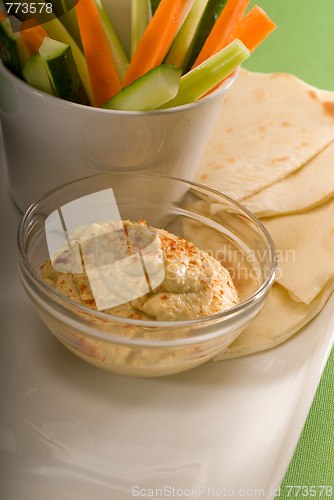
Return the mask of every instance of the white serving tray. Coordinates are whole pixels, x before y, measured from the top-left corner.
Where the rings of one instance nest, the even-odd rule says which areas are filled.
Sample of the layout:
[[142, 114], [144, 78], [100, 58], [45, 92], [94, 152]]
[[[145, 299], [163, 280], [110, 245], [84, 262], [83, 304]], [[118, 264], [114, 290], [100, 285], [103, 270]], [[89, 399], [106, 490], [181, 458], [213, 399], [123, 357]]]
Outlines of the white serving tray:
[[295, 448], [334, 340], [334, 296], [319, 316], [289, 341], [273, 350], [239, 359], [207, 364], [187, 373], [160, 379], [131, 379], [102, 371], [78, 359], [57, 342], [42, 323], [19, 283], [16, 265], [16, 229], [20, 217], [10, 199], [2, 160], [0, 198], [3, 229], [1, 256], [1, 301], [2, 313], [0, 446], [1, 456], [0, 499], [5, 500], [127, 500], [133, 498], [152, 498], [152, 490], [158, 489], [156, 498], [173, 497], [210, 498], [225, 492], [226, 497], [239, 498], [247, 496], [270, 499], [273, 488], [279, 487]]

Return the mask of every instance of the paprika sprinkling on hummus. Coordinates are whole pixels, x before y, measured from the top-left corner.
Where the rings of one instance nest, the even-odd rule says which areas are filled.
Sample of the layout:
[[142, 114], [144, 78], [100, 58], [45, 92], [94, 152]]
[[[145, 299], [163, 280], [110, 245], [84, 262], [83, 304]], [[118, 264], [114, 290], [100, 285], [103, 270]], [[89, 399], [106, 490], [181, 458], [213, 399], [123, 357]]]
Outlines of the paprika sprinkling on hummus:
[[220, 262], [188, 241], [167, 231], [147, 226], [144, 220], [137, 223], [128, 221], [108, 221], [79, 227], [69, 236], [68, 241], [40, 268], [43, 279], [59, 292], [68, 297], [91, 308], [113, 315], [132, 319], [166, 321], [180, 321], [209, 316], [231, 308], [239, 303], [239, 298], [229, 273]]

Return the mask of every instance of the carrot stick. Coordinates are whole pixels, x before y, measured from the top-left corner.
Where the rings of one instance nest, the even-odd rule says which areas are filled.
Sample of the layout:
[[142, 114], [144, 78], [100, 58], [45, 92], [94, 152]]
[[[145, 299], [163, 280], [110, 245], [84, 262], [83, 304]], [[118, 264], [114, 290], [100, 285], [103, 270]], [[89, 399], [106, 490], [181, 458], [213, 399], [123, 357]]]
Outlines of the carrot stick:
[[131, 61], [123, 82], [123, 86], [128, 86], [135, 80], [162, 63], [174, 39], [179, 26], [178, 24], [181, 17], [183, 9], [187, 3], [187, 0], [161, 0], [158, 7], [150, 21], [141, 39], [138, 44], [135, 52]]
[[250, 52], [254, 51], [257, 46], [261, 44], [264, 39], [276, 28], [276, 25], [263, 10], [257, 5], [254, 6], [244, 17], [239, 23], [232, 34], [231, 40], [237, 38], [243, 42], [246, 47], [250, 50]]
[[[263, 10], [257, 5], [254, 6], [244, 17], [238, 24], [235, 29], [231, 34], [230, 38], [230, 42], [235, 39], [238, 39], [243, 42], [246, 47], [250, 50], [250, 52], [254, 51], [256, 47], [260, 45], [265, 38], [276, 28], [276, 25]], [[220, 86], [222, 82], [221, 82], [204, 95], [210, 94]]]
[[237, 24], [240, 22], [245, 12], [250, 0], [229, 0], [218, 18], [204, 44], [192, 68], [194, 68], [207, 59], [218, 52], [230, 42], [230, 37]]
[[93, 0], [80, 0], [75, 6], [85, 55], [94, 96], [95, 104], [98, 107], [104, 104], [121, 90], [121, 85], [108, 41], [101, 22], [97, 8]]
[[26, 20], [22, 22], [20, 29], [20, 33], [24, 43], [30, 54], [31, 55], [37, 54], [42, 43], [45, 37], [49, 37], [49, 36], [42, 26], [33, 18]]

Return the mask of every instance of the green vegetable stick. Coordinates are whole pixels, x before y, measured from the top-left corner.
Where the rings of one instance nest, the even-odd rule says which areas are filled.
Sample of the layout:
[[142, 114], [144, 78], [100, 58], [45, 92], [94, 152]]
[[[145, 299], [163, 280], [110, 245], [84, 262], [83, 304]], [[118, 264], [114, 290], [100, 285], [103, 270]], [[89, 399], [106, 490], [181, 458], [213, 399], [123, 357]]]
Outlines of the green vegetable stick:
[[20, 30], [21, 22], [14, 16], [11, 15], [0, 22], [0, 43], [2, 46], [2, 59], [4, 63], [12, 72], [21, 77], [21, 70], [29, 58], [30, 55], [24, 43], [20, 34]]
[[41, 57], [40, 54], [33, 54], [29, 59], [25, 65], [22, 70], [22, 74], [25, 80], [31, 85], [39, 90], [43, 91], [51, 95], [55, 95], [45, 66]]
[[0, 42], [2, 49], [2, 60], [7, 67], [15, 74], [18, 76], [21, 76], [21, 67], [17, 44], [18, 36], [18, 32], [14, 33], [10, 22], [10, 18], [6, 18], [0, 22]]
[[188, 61], [189, 56], [192, 51], [195, 40], [195, 36], [199, 27], [199, 24], [207, 4], [209, 0], [196, 0], [172, 45], [164, 61], [167, 64], [173, 64], [183, 69], [184, 70]]
[[131, 57], [132, 57], [143, 34], [149, 22], [150, 18], [150, 13], [148, 0], [131, 0]]
[[125, 75], [129, 65], [129, 61], [127, 56], [120, 41], [112, 24], [103, 6], [101, 0], [94, 0], [96, 6], [100, 17], [100, 19], [107, 37], [117, 71], [121, 81], [123, 81]]
[[39, 53], [44, 64], [49, 78], [56, 95], [63, 99], [77, 103], [84, 104], [88, 104], [88, 97], [84, 86], [79, 74], [70, 45], [57, 41], [46, 36], [39, 49]]
[[196, 101], [219, 83], [225, 78], [245, 60], [249, 57], [250, 53], [249, 51], [240, 40], [234, 40], [230, 44], [195, 68], [189, 72], [182, 76], [177, 96], [159, 109], [163, 109], [183, 105]]
[[175, 97], [178, 91], [181, 74], [181, 69], [175, 66], [163, 64], [152, 69], [128, 86], [123, 88], [119, 93], [101, 107], [107, 109], [131, 111], [147, 111], [155, 109]]
[[219, 16], [225, 7], [227, 0], [208, 0], [205, 10], [202, 17], [200, 21], [192, 44], [192, 48], [188, 55], [185, 67], [183, 72], [188, 72], [192, 67], [208, 36]]
[[73, 54], [80, 76], [82, 80], [91, 103], [93, 103], [94, 99], [89, 76], [86, 60], [84, 55], [74, 40], [63, 25], [59, 20], [60, 19], [55, 18], [43, 24], [44, 28], [51, 37], [63, 43], [70, 45], [72, 50]]
[[[81, 78], [92, 105], [94, 103], [94, 99], [86, 59], [83, 53], [73, 38], [59, 19], [55, 15], [53, 12], [49, 12], [44, 8], [39, 7], [34, 15], [34, 17], [39, 24], [42, 24], [45, 30], [51, 38], [59, 41], [70, 46]], [[20, 5], [27, 7], [29, 13], [31, 12], [34, 6], [36, 9], [36, 1], [32, 0], [25, 0], [25, 3]], [[23, 20], [32, 16], [26, 13], [22, 14], [22, 8], [16, 16]], [[44, 3], [43, 0], [39, 0], [41, 5]], [[48, 2], [46, 2], [47, 7]]]
[[52, 5], [53, 12], [62, 23], [75, 41], [79, 48], [83, 51], [83, 49], [80, 32], [77, 19], [74, 3], [75, 3], [75, 0], [48, 0]]

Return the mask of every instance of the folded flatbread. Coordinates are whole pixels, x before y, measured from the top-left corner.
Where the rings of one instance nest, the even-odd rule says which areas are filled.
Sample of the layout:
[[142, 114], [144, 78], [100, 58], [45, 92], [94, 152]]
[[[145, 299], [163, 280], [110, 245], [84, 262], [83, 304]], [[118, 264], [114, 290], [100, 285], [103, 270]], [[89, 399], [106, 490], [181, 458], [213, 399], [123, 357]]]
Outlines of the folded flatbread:
[[292, 75], [280, 73], [264, 74], [241, 70], [236, 81], [229, 91], [222, 107], [196, 176], [196, 181], [210, 186], [240, 201], [279, 181], [297, 170], [323, 150], [334, 138], [334, 93], [317, 89], [305, 83]]
[[[278, 266], [275, 281], [286, 288], [293, 299], [298, 302], [310, 303], [320, 292], [327, 282], [334, 274], [334, 198], [311, 210], [299, 214], [282, 216], [261, 220], [269, 232], [275, 244]], [[223, 243], [217, 232], [207, 228], [197, 222], [184, 221], [183, 225], [186, 237], [195, 244], [209, 252], [213, 251], [216, 257], [222, 254]], [[224, 225], [226, 221], [226, 210], [221, 204], [198, 201], [192, 204], [192, 209], [204, 215], [209, 214]]]
[[315, 157], [298, 170], [282, 180], [264, 189], [258, 193], [250, 197], [244, 199], [242, 203], [251, 211], [259, 217], [268, 217], [305, 211], [317, 206], [334, 196], [334, 141]]
[[[214, 359], [219, 360], [237, 357], [271, 348], [285, 341], [305, 325], [321, 311], [334, 289], [334, 197], [326, 203], [305, 213], [262, 220], [273, 238], [277, 248], [278, 268], [275, 284], [263, 309], [251, 325], [221, 354]], [[184, 220], [183, 227], [186, 237], [200, 247], [215, 252], [219, 256], [224, 245], [215, 231], [205, 227], [198, 222]], [[201, 214], [209, 214], [219, 222], [224, 207], [220, 204], [202, 200], [192, 204], [192, 209]], [[247, 281], [236, 283], [237, 287], [241, 286], [248, 293], [252, 290], [247, 288]], [[233, 263], [228, 266], [233, 269]]]
[[326, 203], [310, 211], [295, 215], [278, 217], [262, 220], [272, 237], [276, 246], [278, 262], [278, 268], [276, 276], [276, 282], [285, 287], [293, 299], [308, 304], [318, 295], [327, 282], [334, 274], [334, 198]]
[[285, 341], [302, 328], [322, 310], [334, 289], [334, 280], [330, 280], [323, 289], [309, 304], [297, 303], [293, 300], [285, 289], [279, 285], [275, 284], [264, 307], [255, 319], [237, 338], [228, 348], [214, 358], [214, 361], [229, 359], [247, 355], [253, 353], [263, 351], [274, 347]]

